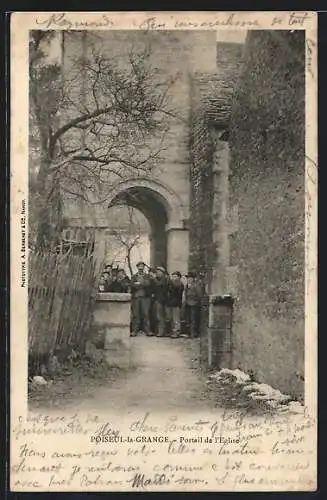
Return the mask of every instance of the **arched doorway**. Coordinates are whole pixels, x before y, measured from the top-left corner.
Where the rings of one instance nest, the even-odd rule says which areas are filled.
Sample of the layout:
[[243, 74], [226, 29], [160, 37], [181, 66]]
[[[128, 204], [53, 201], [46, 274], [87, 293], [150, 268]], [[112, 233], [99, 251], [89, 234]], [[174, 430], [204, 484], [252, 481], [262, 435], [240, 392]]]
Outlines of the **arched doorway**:
[[115, 267], [123, 268], [131, 276], [136, 270], [136, 264], [141, 260], [150, 266], [150, 241], [151, 227], [149, 222], [145, 215], [140, 211], [128, 205], [124, 205], [117, 204], [110, 208], [108, 214], [108, 228], [105, 232], [105, 262], [110, 263]]
[[150, 265], [154, 266], [163, 265], [170, 271], [179, 270], [183, 273], [187, 272], [189, 243], [188, 236], [187, 218], [181, 201], [176, 193], [159, 182], [144, 178], [136, 178], [120, 182], [112, 191], [108, 208], [120, 205], [130, 206], [142, 212], [149, 222], [150, 228]]
[[143, 213], [149, 223], [150, 233], [149, 231], [150, 251], [150, 266], [163, 266], [167, 267], [167, 240], [166, 227], [168, 223], [168, 216], [164, 200], [160, 198], [160, 194], [146, 187], [129, 187], [115, 196], [111, 201], [110, 206], [123, 205], [136, 209]]

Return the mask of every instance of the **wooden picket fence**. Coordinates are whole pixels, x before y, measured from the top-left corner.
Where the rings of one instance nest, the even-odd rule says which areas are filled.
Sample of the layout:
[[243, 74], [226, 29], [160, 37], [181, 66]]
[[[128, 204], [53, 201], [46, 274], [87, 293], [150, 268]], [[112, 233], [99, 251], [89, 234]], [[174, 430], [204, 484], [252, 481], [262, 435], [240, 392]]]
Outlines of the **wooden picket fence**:
[[71, 346], [78, 348], [83, 345], [92, 317], [92, 307], [94, 299], [95, 281], [95, 264], [92, 255], [76, 255], [69, 253], [67, 254], [33, 254], [29, 256], [28, 317], [28, 337], [29, 357], [35, 360], [51, 355], [61, 346]]

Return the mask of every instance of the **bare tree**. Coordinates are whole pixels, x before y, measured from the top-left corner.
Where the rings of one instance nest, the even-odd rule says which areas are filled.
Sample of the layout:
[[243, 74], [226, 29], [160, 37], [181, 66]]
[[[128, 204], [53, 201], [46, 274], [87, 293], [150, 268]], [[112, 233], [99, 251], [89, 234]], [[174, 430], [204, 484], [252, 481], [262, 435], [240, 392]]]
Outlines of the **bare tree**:
[[39, 166], [37, 174], [36, 191], [38, 221], [37, 242], [39, 247], [50, 247], [55, 240], [60, 226], [61, 195], [63, 191], [74, 197], [79, 197], [89, 203], [101, 203], [105, 201], [114, 182], [132, 174], [149, 172], [156, 163], [163, 149], [163, 139], [168, 128], [167, 117], [176, 117], [169, 107], [168, 91], [173, 81], [159, 81], [156, 73], [151, 66], [149, 49], [145, 46], [138, 53], [132, 49], [127, 52], [123, 66], [116, 57], [109, 58], [102, 55], [99, 44], [87, 43], [87, 51], [72, 62], [68, 74], [63, 74], [60, 64], [47, 61], [46, 55], [48, 46], [54, 36], [54, 32], [32, 30], [30, 40], [30, 99], [31, 105], [30, 136], [31, 144], [39, 156]]
[[125, 256], [125, 261], [127, 264], [131, 276], [133, 274], [132, 261], [131, 257], [133, 249], [137, 247], [141, 240], [142, 232], [140, 225], [136, 219], [134, 209], [128, 205], [128, 223], [126, 228], [112, 230], [111, 234], [120, 245], [124, 248]]

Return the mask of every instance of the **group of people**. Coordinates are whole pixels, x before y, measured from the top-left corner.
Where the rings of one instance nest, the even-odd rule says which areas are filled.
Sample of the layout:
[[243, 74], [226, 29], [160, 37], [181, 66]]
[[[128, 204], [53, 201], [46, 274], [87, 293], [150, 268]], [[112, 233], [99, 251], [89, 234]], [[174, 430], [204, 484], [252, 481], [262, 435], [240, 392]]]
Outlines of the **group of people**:
[[[190, 272], [185, 277], [187, 282], [183, 282], [183, 277], [179, 271], [174, 271], [169, 275], [164, 267], [148, 268], [147, 272], [145, 262], [138, 262], [137, 267], [137, 272], [129, 279], [124, 270], [118, 268], [114, 269], [111, 265], [106, 266], [100, 281], [99, 291], [106, 291], [122, 293], [130, 292], [132, 296], [131, 321], [131, 336], [135, 336], [143, 333], [149, 336], [168, 336], [175, 338], [182, 336], [198, 337], [202, 292], [202, 288], [196, 277], [195, 273]], [[186, 325], [187, 330], [182, 332], [182, 323]]]
[[111, 264], [107, 264], [100, 278], [99, 285], [99, 292], [129, 293], [130, 291], [130, 280], [126, 274], [125, 270], [123, 268], [115, 267]]

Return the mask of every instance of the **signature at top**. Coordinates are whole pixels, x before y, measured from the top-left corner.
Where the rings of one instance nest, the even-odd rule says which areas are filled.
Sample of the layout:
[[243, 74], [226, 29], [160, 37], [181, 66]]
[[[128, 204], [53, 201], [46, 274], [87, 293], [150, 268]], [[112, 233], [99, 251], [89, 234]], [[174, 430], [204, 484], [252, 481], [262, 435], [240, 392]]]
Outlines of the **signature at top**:
[[69, 29], [77, 28], [108, 27], [115, 25], [107, 14], [101, 14], [96, 18], [88, 20], [81, 18], [80, 22], [79, 20], [69, 18], [66, 13], [56, 13], [51, 15], [47, 18], [41, 21], [38, 17], [36, 20], [36, 24], [41, 25], [45, 28], [49, 29], [53, 27], [61, 27]]

